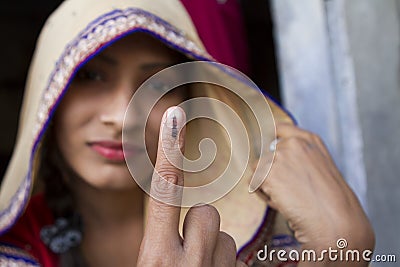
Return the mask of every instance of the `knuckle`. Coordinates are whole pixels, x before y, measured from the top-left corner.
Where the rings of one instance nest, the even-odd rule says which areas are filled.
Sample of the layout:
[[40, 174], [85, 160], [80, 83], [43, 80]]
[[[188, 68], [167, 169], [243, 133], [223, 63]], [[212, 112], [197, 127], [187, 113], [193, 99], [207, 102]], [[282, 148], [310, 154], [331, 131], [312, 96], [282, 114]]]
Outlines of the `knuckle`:
[[[314, 142], [313, 139], [310, 140], [306, 138], [297, 136], [296, 136], [289, 138], [287, 141], [287, 143], [290, 149], [292, 149], [292, 152], [299, 153], [303, 153], [309, 151], [310, 148], [313, 147]], [[290, 153], [289, 155], [285, 155], [286, 157], [291, 155], [293, 156], [296, 154]]]
[[218, 235], [218, 240], [230, 245], [230, 246], [234, 246], [236, 250], [236, 244], [232, 236], [227, 233], [223, 231], [220, 231]]
[[304, 146], [305, 144], [305, 143], [304, 139], [301, 138], [297, 136], [292, 136], [294, 137], [291, 137], [286, 140], [287, 144], [291, 147], [299, 148]]
[[310, 133], [309, 142], [315, 144], [321, 144], [323, 143], [321, 137], [318, 135], [314, 133]]
[[236, 244], [232, 236], [231, 236], [225, 232], [224, 231], [220, 231], [218, 235], [218, 242], [219, 242], [224, 245], [225, 249], [225, 251], [236, 254]]
[[318, 135], [312, 132], [306, 131], [304, 131], [305, 139], [310, 140], [314, 140], [317, 136]]
[[[173, 182], [173, 180], [179, 179], [175, 176], [171, 176], [165, 180], [162, 178], [154, 178], [152, 179], [157, 179], [157, 182], [153, 182], [151, 186], [151, 196], [156, 199], [164, 203], [174, 204], [179, 205], [181, 200], [182, 187], [177, 186], [177, 182]], [[159, 202], [154, 202], [157, 203]]]
[[175, 168], [169, 166], [165, 166], [161, 165], [159, 169], [156, 171], [161, 181], [161, 179], [167, 182], [175, 184], [179, 184], [178, 183], [180, 177], [180, 175], [175, 169]]
[[313, 139], [315, 143], [321, 145], [323, 147], [325, 147], [324, 141], [322, 139], [319, 135], [314, 135], [314, 139]]
[[[158, 190], [156, 189], [152, 191], [152, 197], [154, 197], [158, 202], [157, 203], [161, 202], [165, 204], [176, 206], [177, 206], [180, 204], [181, 200], [181, 198], [175, 194], [170, 191], [171, 192], [167, 192], [164, 190]], [[158, 208], [160, 209], [164, 207], [165, 206], [160, 204]]]
[[261, 188], [263, 193], [267, 195], [268, 196], [269, 196], [273, 193], [272, 186], [273, 185], [267, 184], [263, 184]]
[[308, 135], [309, 133], [309, 138], [312, 140], [316, 140], [320, 139], [319, 135], [315, 134], [317, 133], [309, 132]]
[[201, 227], [207, 231], [212, 231], [216, 229], [219, 229], [220, 225], [220, 217], [219, 213], [216, 208], [210, 205], [203, 205], [201, 206], [197, 206], [193, 207], [189, 210], [188, 214], [191, 218], [192, 219], [196, 220], [201, 226]]

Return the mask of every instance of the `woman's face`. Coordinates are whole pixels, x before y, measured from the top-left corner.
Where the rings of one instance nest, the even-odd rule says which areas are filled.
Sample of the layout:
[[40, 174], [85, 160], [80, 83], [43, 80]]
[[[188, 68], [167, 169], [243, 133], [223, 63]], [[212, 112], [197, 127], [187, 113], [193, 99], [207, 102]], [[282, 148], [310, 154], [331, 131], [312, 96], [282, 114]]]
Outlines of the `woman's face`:
[[[55, 117], [55, 131], [57, 144], [64, 159], [76, 174], [89, 184], [97, 188], [108, 189], [125, 189], [136, 186], [131, 177], [125, 162], [122, 149], [122, 131], [124, 115], [128, 104], [133, 94], [144, 81], [157, 72], [170, 65], [177, 63], [182, 57], [158, 41], [142, 33], [135, 33], [116, 42], [91, 60], [79, 70], [65, 96], [62, 100]], [[153, 162], [156, 156], [159, 128], [162, 115], [167, 108], [183, 101], [183, 93], [178, 90], [163, 97], [155, 106], [147, 120], [146, 131], [146, 140], [147, 152]], [[146, 118], [140, 113], [141, 107], [136, 107], [135, 120], [131, 120], [134, 125], [130, 125], [131, 129], [140, 128], [139, 123], [143, 124]], [[135, 148], [143, 140], [130, 140], [134, 157], [136, 153], [144, 153], [143, 149]], [[144, 98], [141, 105], [149, 105]]]

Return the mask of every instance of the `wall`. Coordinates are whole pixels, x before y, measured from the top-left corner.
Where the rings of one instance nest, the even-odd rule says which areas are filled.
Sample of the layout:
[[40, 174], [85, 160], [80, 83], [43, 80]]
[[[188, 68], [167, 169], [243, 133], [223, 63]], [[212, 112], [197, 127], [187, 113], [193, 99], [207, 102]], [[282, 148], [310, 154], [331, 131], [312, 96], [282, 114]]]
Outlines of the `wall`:
[[[398, 253], [398, 261], [400, 261], [400, 211], [400, 97], [400, 71], [399, 67], [400, 59], [400, 27], [398, 1], [392, 0], [353, 0], [346, 2], [346, 18], [348, 22], [349, 37], [354, 64], [357, 87], [359, 111], [364, 143], [364, 156], [367, 175], [369, 215], [375, 227], [377, 238], [377, 253]], [[389, 266], [383, 263], [375, 266]]]
[[[377, 238], [376, 254], [395, 254], [400, 261], [400, 242], [398, 226], [400, 222], [400, 116], [399, 43], [399, 13], [400, 1], [392, 0], [310, 0], [304, 1], [272, 0], [276, 45], [278, 53], [278, 62], [284, 103], [296, 116], [301, 126], [319, 134], [327, 144], [344, 176], [359, 198], [367, 212], [375, 229]], [[374, 266], [395, 266], [391, 263], [375, 263]]]

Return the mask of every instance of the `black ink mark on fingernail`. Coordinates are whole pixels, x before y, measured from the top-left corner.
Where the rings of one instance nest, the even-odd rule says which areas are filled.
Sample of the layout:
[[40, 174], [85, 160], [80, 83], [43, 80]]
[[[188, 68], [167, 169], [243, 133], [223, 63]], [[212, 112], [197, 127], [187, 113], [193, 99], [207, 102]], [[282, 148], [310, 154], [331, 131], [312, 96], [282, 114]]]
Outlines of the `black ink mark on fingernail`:
[[177, 120], [176, 116], [174, 116], [172, 122], [172, 134], [171, 132], [172, 137], [176, 139], [178, 133], [177, 126]]

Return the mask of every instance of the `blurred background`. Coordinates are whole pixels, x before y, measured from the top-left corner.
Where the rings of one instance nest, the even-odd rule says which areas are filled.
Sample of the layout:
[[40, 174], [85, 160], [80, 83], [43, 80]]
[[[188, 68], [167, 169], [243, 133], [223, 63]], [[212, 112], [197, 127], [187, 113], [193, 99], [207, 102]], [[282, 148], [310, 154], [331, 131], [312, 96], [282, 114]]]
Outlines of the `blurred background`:
[[[319, 134], [324, 140], [343, 174], [359, 198], [374, 226], [377, 242], [375, 254], [394, 255], [400, 263], [400, 68], [400, 0], [246, 0], [182, 0], [199, 27], [199, 33], [215, 58], [244, 72], [292, 113], [300, 126]], [[58, 0], [42, 0], [34, 1], [23, 0], [16, 2], [1, 1], [0, 6], [0, 29], [2, 36], [0, 47], [0, 177], [2, 177], [12, 152], [18, 123], [18, 118], [28, 67], [40, 29], [48, 16], [62, 1]], [[395, 263], [375, 262], [372, 266], [399, 266]], [[233, 45], [229, 55], [228, 50], [221, 43]]]

